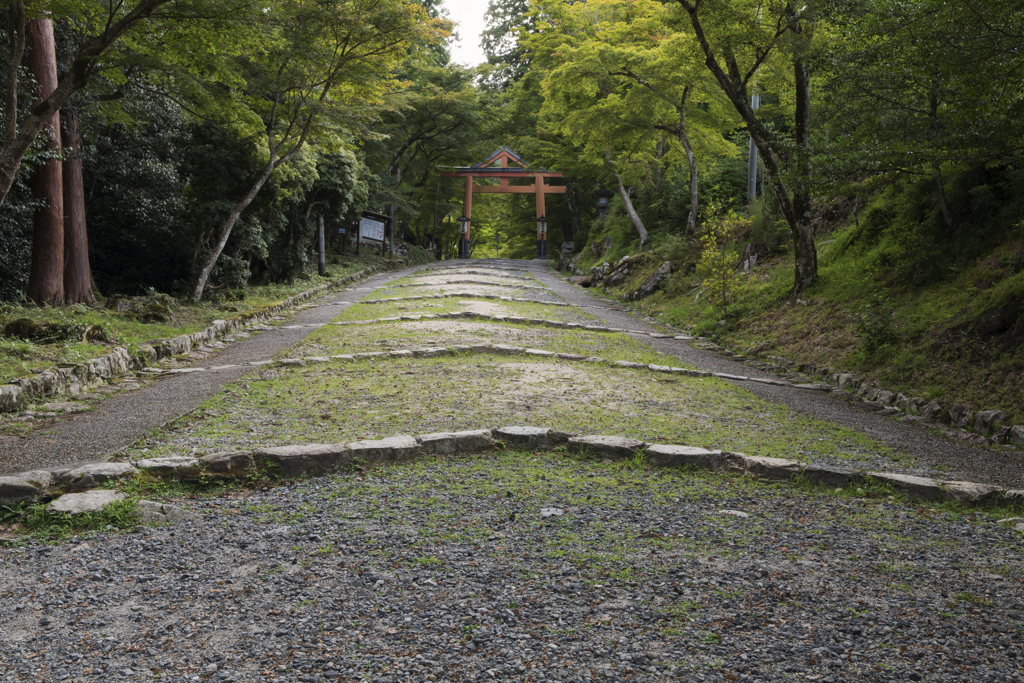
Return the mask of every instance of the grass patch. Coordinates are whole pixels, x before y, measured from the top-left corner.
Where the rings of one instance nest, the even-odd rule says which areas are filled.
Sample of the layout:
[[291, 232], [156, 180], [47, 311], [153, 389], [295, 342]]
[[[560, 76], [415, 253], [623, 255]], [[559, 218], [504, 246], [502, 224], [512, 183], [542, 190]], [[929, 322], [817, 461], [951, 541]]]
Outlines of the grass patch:
[[610, 360], [620, 360], [680, 367], [692, 367], [677, 358], [654, 351], [648, 346], [626, 334], [557, 329], [522, 323], [498, 323], [467, 319], [394, 323], [360, 326], [326, 326], [314, 332], [298, 347], [283, 353], [291, 357], [419, 348], [425, 346], [445, 346], [480, 343], [504, 344], [586, 356], [597, 356]]
[[172, 424], [165, 433], [131, 450], [130, 456], [163, 455], [197, 447], [202, 451], [314, 442], [331, 442], [515, 424], [532, 424], [585, 434], [622, 434], [652, 441], [728, 449], [768, 456], [842, 463], [897, 459], [898, 455], [858, 433], [794, 413], [721, 380], [679, 377], [668, 383], [663, 375], [647, 371], [515, 357], [474, 356], [462, 358], [372, 361], [318, 365], [305, 368], [265, 368], [238, 385], [227, 387], [193, 413]]
[[90, 534], [105, 531], [129, 531], [134, 529], [138, 522], [135, 496], [122, 500], [113, 502], [100, 511], [76, 514], [51, 512], [46, 509], [47, 503], [35, 503], [8, 507], [0, 517], [0, 527], [45, 542], [54, 542], [66, 540], [84, 534]]

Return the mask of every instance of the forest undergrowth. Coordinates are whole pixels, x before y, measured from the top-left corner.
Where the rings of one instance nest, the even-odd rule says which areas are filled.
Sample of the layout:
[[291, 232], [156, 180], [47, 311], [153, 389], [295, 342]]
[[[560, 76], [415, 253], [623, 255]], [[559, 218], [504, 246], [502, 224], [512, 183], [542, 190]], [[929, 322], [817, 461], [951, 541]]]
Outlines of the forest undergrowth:
[[[626, 227], [613, 216], [595, 226], [574, 267], [582, 274], [606, 261], [613, 265], [625, 256], [633, 263], [623, 281], [603, 291], [628, 301], [644, 281], [666, 261], [673, 261], [675, 271], [655, 294], [632, 304], [670, 323], [750, 356], [779, 356], [798, 363], [854, 373], [877, 386], [949, 405], [962, 401], [974, 410], [999, 409], [1018, 422], [1024, 415], [1024, 203], [1019, 198], [1024, 176], [1017, 168], [960, 173], [948, 191], [959, 220], [952, 230], [944, 225], [930, 199], [927, 183], [901, 183], [877, 190], [866, 201], [850, 195], [816, 203], [815, 216], [820, 280], [794, 298], [791, 248], [784, 222], [775, 217], [773, 207], [760, 202], [741, 213], [707, 221], [695, 237], [669, 233], [657, 235], [639, 255]], [[744, 249], [760, 256], [755, 266], [743, 270]], [[708, 268], [709, 251], [727, 268]], [[725, 232], [725, 238], [712, 245], [706, 236]], [[606, 239], [613, 241], [610, 251], [602, 252]]]

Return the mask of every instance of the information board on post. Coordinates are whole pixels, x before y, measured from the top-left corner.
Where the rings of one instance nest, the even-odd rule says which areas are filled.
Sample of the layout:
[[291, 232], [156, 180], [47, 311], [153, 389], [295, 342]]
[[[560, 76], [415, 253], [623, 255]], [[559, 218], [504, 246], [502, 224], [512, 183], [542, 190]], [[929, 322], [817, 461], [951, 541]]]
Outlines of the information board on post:
[[359, 223], [360, 238], [364, 240], [370, 240], [383, 242], [385, 235], [385, 221], [375, 217], [369, 217], [364, 214]]

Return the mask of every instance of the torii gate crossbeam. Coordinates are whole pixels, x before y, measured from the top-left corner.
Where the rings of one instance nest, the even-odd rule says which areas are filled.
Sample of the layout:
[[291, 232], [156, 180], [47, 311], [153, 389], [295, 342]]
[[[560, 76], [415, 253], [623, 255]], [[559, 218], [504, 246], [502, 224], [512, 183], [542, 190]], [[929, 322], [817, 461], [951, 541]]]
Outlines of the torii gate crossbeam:
[[[465, 218], [471, 219], [472, 199], [474, 193], [505, 193], [534, 194], [536, 203], [536, 218], [545, 218], [545, 194], [565, 194], [566, 187], [546, 184], [546, 178], [561, 178], [563, 174], [547, 171], [530, 171], [526, 168], [528, 164], [507, 147], [501, 147], [485, 161], [471, 167], [461, 167], [442, 174], [447, 177], [464, 177], [464, 203], [463, 214]], [[537, 258], [547, 258], [548, 254], [546, 233], [538, 220], [537, 237]], [[470, 230], [470, 222], [467, 221], [459, 245], [459, 258], [469, 258]], [[500, 185], [476, 185], [473, 178], [500, 178]], [[510, 185], [509, 179], [528, 179], [535, 181], [532, 185]], [[500, 160], [501, 168], [492, 165]], [[509, 166], [510, 162], [517, 166]]]

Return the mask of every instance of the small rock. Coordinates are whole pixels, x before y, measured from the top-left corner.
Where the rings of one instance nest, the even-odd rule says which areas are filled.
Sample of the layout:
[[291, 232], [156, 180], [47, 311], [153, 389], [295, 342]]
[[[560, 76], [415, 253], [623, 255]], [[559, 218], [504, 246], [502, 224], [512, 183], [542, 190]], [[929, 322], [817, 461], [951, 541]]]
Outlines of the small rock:
[[984, 410], [978, 412], [975, 417], [974, 424], [975, 430], [979, 433], [986, 435], [992, 434], [1005, 417], [1005, 412], [998, 410]]
[[194, 518], [196, 514], [177, 506], [152, 501], [142, 500], [137, 503], [137, 511], [140, 524], [148, 525], [162, 525], [171, 524], [185, 520]]
[[76, 514], [99, 511], [115, 502], [126, 499], [127, 495], [121, 492], [112, 490], [94, 490], [80, 493], [71, 493], [61, 496], [49, 504], [46, 508], [48, 512], [58, 512], [70, 514]]
[[959, 428], [963, 428], [971, 423], [973, 415], [968, 406], [962, 403], [958, 403], [951, 407], [949, 411], [952, 425]]

